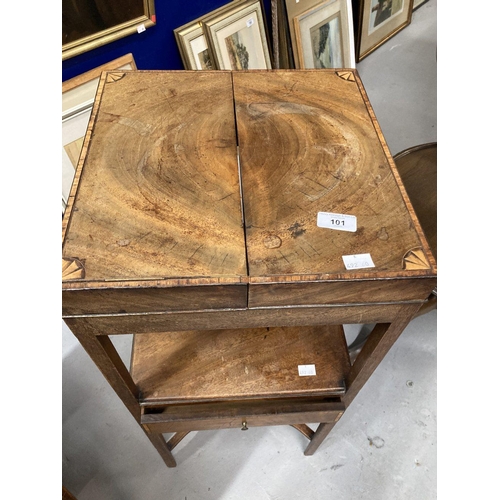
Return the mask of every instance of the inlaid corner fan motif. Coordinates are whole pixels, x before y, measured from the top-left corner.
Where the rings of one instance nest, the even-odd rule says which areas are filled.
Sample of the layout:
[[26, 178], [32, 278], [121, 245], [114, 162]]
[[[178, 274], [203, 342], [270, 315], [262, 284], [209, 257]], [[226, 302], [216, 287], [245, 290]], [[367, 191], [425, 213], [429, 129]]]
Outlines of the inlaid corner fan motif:
[[62, 258], [62, 277], [63, 281], [69, 280], [80, 279], [85, 278], [85, 269], [83, 263], [79, 260], [75, 258]]
[[355, 78], [352, 72], [348, 71], [343, 71], [345, 72], [339, 71], [335, 73], [341, 78], [347, 81], [355, 82]]
[[421, 247], [417, 247], [408, 251], [403, 258], [403, 269], [408, 270], [429, 269], [430, 266]]
[[111, 72], [107, 74], [106, 81], [111, 83], [114, 82], [118, 81], [124, 77], [124, 73], [122, 72]]

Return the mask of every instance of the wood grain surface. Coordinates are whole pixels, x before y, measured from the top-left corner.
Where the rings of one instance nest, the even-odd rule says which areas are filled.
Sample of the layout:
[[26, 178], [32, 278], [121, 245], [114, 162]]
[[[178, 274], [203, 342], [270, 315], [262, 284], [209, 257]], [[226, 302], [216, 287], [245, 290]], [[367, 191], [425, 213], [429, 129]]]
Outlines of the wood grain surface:
[[[233, 74], [243, 191], [249, 273], [250, 277], [319, 273], [346, 273], [342, 256], [369, 252], [376, 267], [362, 270], [372, 274], [402, 270], [402, 259], [409, 249], [422, 246], [422, 242], [403, 198], [379, 134], [370, 114], [356, 72], [315, 71], [237, 72]], [[357, 216], [357, 232], [339, 231], [317, 227], [317, 212], [329, 212]]]
[[412, 279], [360, 280], [316, 281], [292, 282], [251, 285], [251, 293], [249, 293], [248, 302], [249, 307], [289, 306], [294, 305], [334, 304], [358, 304], [381, 303], [394, 301], [396, 297], [398, 301], [424, 300], [428, 297], [429, 291], [436, 280], [417, 278]]
[[245, 249], [242, 222], [231, 77], [228, 72], [143, 72], [104, 73], [105, 84], [98, 87], [103, 94], [96, 97], [98, 109], [63, 248], [63, 257], [79, 259], [85, 265], [85, 280], [147, 279], [151, 278], [237, 276], [246, 275]]
[[131, 283], [123, 287], [103, 287], [79, 289], [75, 288], [63, 291], [63, 315], [140, 313], [166, 311], [179, 311], [230, 308], [243, 308], [247, 306], [247, 284], [236, 285], [231, 282], [198, 286], [177, 280], [166, 286], [162, 283], [146, 282], [146, 286], [140, 287]]
[[[213, 401], [315, 395], [339, 395], [345, 392], [344, 378], [350, 367], [348, 353], [342, 326], [324, 326], [318, 327], [238, 329], [201, 331], [175, 332], [135, 335], [132, 353], [131, 374], [141, 393], [141, 404]], [[299, 365], [315, 365], [316, 376], [301, 376], [298, 369]]]

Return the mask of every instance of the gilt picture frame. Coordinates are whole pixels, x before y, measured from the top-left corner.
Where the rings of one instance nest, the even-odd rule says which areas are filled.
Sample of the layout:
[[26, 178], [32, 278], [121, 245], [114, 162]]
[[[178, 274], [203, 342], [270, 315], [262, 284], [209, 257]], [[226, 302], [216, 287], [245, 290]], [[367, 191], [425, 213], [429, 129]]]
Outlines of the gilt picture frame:
[[76, 56], [129, 35], [142, 32], [156, 24], [155, 5], [153, 0], [74, 0], [70, 2], [62, 1], [62, 60]]
[[208, 70], [215, 69], [202, 26], [199, 20], [193, 22], [174, 30], [174, 33], [185, 70]]
[[350, 0], [325, 0], [318, 2], [318, 0], [304, 0], [299, 3], [292, 4], [292, 0], [288, 0], [288, 5], [296, 8], [288, 8], [289, 15], [290, 29], [295, 42], [293, 50], [296, 69], [355, 68], [355, 46], [352, 7]]
[[210, 47], [208, 45], [202, 23], [205, 19], [209, 19], [221, 12], [225, 11], [231, 4], [226, 4], [212, 11], [175, 29], [174, 34], [185, 70], [207, 70], [216, 69]]
[[64, 82], [62, 86], [62, 210], [63, 214], [67, 204], [85, 136], [101, 74], [103, 71], [122, 70], [137, 70], [136, 64], [133, 55], [129, 53]]
[[359, 62], [411, 23], [414, 0], [360, 0], [358, 26], [358, 33], [356, 45], [356, 60]]
[[261, 0], [233, 1], [226, 8], [212, 16], [209, 16], [202, 21], [202, 25], [210, 52], [212, 56], [216, 69], [231, 70], [272, 69], [272, 64], [269, 46], [269, 39]]

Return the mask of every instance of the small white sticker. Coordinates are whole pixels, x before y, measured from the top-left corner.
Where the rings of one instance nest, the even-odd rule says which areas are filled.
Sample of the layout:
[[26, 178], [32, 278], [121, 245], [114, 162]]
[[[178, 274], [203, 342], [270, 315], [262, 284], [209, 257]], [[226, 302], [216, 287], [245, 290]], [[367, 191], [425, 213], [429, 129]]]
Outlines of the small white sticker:
[[251, 18], [246, 22], [246, 26], [249, 27], [250, 27], [254, 24], [254, 20], [255, 19]]
[[144, 24], [142, 24], [137, 27], [137, 32], [140, 33], [144, 32], [146, 29]]
[[371, 268], [376, 266], [374, 264], [370, 254], [366, 253], [367, 254], [360, 254], [354, 255], [342, 256], [346, 269], [350, 269]]
[[357, 228], [357, 220], [356, 216], [352, 215], [322, 212], [318, 212], [317, 217], [317, 226], [319, 227], [351, 232], [356, 232]]
[[298, 365], [298, 368], [299, 376], [316, 376], [315, 364], [310, 364], [312, 365]]

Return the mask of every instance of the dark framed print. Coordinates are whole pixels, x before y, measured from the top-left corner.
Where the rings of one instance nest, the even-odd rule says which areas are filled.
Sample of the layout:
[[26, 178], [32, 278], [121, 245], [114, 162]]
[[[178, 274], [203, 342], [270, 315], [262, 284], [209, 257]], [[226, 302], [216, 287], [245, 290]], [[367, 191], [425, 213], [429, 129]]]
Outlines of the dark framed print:
[[359, 9], [358, 31], [356, 51], [356, 60], [359, 61], [371, 53], [388, 40], [411, 23], [413, 7], [413, 0], [360, 0]]
[[156, 24], [154, 0], [63, 0], [62, 5], [62, 59], [65, 60], [134, 33], [139, 33]]

